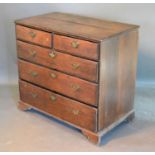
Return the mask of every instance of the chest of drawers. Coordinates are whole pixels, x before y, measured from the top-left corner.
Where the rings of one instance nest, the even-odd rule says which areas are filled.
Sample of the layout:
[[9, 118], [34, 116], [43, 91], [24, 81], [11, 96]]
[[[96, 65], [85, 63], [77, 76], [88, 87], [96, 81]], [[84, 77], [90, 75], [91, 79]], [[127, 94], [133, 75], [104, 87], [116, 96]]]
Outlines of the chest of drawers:
[[48, 13], [50, 14], [41, 15], [27, 18], [16, 21], [16, 37], [18, 61], [20, 101], [17, 106], [22, 110], [27, 110], [33, 108], [63, 121], [80, 129], [85, 136], [91, 141], [95, 143], [100, 143], [101, 136], [102, 136], [126, 119], [131, 120], [134, 115], [134, 111], [133, 107], [135, 83], [137, 56], [138, 26], [134, 25], [108, 21], [64, 13]]

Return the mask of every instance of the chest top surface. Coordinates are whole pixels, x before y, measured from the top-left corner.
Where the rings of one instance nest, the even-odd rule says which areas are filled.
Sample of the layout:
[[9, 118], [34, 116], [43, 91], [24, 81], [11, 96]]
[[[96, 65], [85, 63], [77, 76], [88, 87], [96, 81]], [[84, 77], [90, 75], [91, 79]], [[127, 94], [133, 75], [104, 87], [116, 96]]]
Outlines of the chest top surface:
[[31, 17], [19, 20], [16, 20], [16, 24], [19, 24], [25, 26], [42, 30], [49, 32], [61, 33], [62, 34], [69, 36], [73, 36], [77, 37], [98, 42], [103, 40], [109, 37], [111, 37], [130, 30], [139, 27], [136, 25], [126, 24], [122, 23], [104, 20], [77, 15], [65, 13], [53, 12], [54, 13], [50, 13]]

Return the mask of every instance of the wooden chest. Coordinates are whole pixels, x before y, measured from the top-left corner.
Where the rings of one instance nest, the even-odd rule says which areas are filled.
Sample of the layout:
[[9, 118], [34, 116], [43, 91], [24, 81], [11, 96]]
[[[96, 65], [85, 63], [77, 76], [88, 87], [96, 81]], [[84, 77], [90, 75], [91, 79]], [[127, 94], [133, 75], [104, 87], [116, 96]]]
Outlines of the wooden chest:
[[74, 126], [80, 129], [85, 136], [91, 141], [95, 143], [99, 143], [102, 136], [124, 120], [131, 120], [134, 115], [133, 105], [135, 84], [137, 57], [138, 26], [134, 25], [120, 23], [63, 13], [50, 13], [16, 21], [16, 37], [18, 58], [20, 99], [18, 107], [23, 110], [27, 110], [33, 108], [50, 115]]

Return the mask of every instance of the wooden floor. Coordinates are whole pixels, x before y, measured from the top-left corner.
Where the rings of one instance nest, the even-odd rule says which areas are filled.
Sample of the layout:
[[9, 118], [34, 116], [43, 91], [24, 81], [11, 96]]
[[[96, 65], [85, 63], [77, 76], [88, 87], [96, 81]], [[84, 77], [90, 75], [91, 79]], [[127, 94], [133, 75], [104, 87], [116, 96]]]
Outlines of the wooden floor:
[[136, 118], [133, 122], [127, 123], [123, 123], [117, 127], [112, 131], [102, 138], [101, 145], [100, 147], [90, 143], [77, 129], [75, 129], [52, 118], [35, 111], [25, 112], [20, 111], [16, 108], [16, 104], [18, 100], [18, 90], [17, 86], [4, 86], [0, 85], [0, 151], [155, 151], [155, 108], [154, 104], [155, 96], [155, 87], [149, 87], [143, 86], [137, 87], [136, 97], [135, 100]]

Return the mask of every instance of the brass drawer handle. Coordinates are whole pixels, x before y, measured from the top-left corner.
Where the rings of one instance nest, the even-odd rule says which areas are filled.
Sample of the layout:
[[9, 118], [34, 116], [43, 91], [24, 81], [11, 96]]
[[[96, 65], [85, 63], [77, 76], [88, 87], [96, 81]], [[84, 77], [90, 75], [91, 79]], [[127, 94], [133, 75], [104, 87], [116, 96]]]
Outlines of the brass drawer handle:
[[31, 93], [31, 96], [35, 99], [38, 95], [39, 94], [33, 93]]
[[30, 31], [29, 34], [32, 38], [32, 39], [36, 37], [36, 33], [32, 31]]
[[71, 46], [74, 48], [78, 48], [80, 44], [76, 41], [72, 41], [74, 42], [71, 42]]
[[31, 57], [35, 57], [36, 55], [36, 51], [34, 50], [30, 50], [30, 55]]
[[56, 96], [52, 95], [51, 94], [50, 98], [52, 102], [55, 101], [56, 101]]
[[50, 54], [49, 52], [49, 57], [54, 58], [56, 57], [56, 53], [55, 52], [51, 52]]
[[74, 115], [78, 115], [79, 114], [79, 110], [72, 110], [72, 112]]
[[57, 78], [57, 75], [53, 73], [50, 73], [50, 75], [53, 79]]
[[78, 91], [80, 88], [80, 86], [76, 84], [72, 84], [71, 86], [74, 91]]
[[30, 73], [32, 77], [37, 77], [38, 75], [38, 73], [34, 71], [30, 72]]
[[77, 69], [80, 67], [80, 64], [76, 63], [73, 63], [72, 66], [72, 68], [76, 70]]

